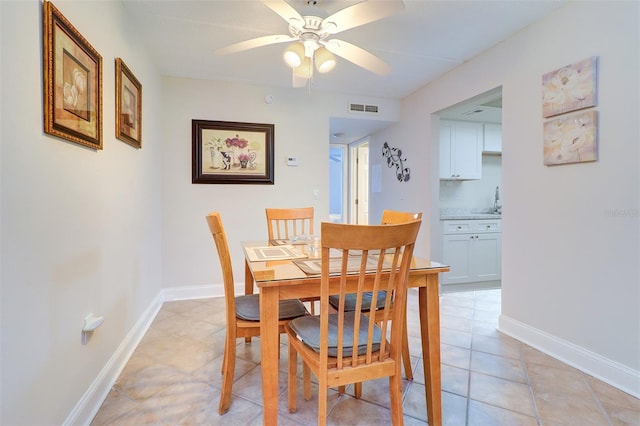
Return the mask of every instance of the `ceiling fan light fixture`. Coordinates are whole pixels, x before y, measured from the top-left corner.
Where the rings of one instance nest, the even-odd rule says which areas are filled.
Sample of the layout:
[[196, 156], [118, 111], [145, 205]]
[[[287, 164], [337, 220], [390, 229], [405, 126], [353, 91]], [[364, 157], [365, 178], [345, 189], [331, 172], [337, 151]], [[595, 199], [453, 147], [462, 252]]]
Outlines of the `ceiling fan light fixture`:
[[305, 56], [300, 66], [294, 68], [293, 73], [295, 76], [304, 78], [308, 79], [312, 78], [313, 70], [311, 58]]
[[290, 45], [285, 49], [284, 54], [284, 59], [287, 64], [292, 68], [298, 67], [302, 64], [305, 57], [305, 47], [303, 43], [299, 42], [295, 42]]
[[336, 59], [334, 55], [329, 50], [324, 47], [320, 47], [315, 51], [314, 58], [316, 69], [321, 73], [325, 73], [331, 71], [335, 67], [336, 63]]

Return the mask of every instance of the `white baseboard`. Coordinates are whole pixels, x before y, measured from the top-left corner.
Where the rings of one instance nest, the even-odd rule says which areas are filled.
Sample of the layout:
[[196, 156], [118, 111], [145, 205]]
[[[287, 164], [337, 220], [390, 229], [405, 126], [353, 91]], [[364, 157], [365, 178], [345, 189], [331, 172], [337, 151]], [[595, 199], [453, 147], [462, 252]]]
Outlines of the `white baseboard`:
[[635, 397], [640, 399], [640, 372], [569, 342], [534, 328], [507, 316], [503, 314], [499, 318], [498, 330], [523, 342], [546, 354], [555, 358], [613, 386]]
[[[126, 336], [93, 382], [65, 420], [63, 425], [89, 425], [93, 419], [144, 335], [160, 310], [164, 302], [169, 301], [196, 299], [211, 297], [224, 296], [223, 285], [216, 285], [181, 287], [170, 288], [161, 290]], [[236, 294], [244, 293], [244, 283], [236, 286]]]

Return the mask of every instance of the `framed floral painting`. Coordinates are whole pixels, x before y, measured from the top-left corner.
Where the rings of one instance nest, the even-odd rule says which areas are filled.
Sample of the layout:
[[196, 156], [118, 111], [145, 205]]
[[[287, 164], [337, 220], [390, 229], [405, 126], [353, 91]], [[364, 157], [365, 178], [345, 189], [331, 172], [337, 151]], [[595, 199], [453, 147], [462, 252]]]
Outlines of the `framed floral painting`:
[[597, 57], [592, 57], [581, 61], [561, 68], [543, 75], [542, 79], [543, 117], [547, 118], [553, 116], [595, 106], [596, 102]]
[[215, 184], [274, 184], [274, 124], [245, 123], [220, 121], [192, 120], [192, 183]]
[[567, 115], [554, 119], [549, 120], [544, 123], [544, 164], [548, 166], [572, 163], [591, 162], [597, 160], [597, 111], [587, 111]]
[[44, 92], [44, 132], [94, 149], [103, 149], [102, 124], [102, 57], [61, 13], [50, 1], [44, 1], [43, 6], [43, 58]]
[[142, 85], [122, 60], [121, 58], [116, 58], [115, 64], [116, 68], [116, 137], [121, 140], [137, 148], [141, 148], [141, 139], [142, 99]]

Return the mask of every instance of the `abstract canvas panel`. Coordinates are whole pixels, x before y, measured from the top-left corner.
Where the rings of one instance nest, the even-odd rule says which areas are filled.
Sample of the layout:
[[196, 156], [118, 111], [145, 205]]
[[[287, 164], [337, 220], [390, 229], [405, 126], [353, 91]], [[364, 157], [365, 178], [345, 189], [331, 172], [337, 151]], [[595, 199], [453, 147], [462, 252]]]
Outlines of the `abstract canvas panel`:
[[543, 75], [542, 82], [543, 117], [550, 117], [561, 114], [595, 106], [596, 102], [597, 57], [592, 57], [561, 68]]
[[544, 164], [549, 166], [554, 165], [573, 163], [590, 162], [597, 160], [597, 111], [589, 111], [568, 115], [550, 120], [544, 123]]

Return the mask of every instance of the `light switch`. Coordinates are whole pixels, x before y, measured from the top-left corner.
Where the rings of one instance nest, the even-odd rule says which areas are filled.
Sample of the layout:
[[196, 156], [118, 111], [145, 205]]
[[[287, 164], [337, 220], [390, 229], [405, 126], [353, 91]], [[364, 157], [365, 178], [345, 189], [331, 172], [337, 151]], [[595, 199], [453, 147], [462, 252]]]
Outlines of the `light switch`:
[[287, 165], [290, 166], [299, 166], [297, 157], [287, 157]]

